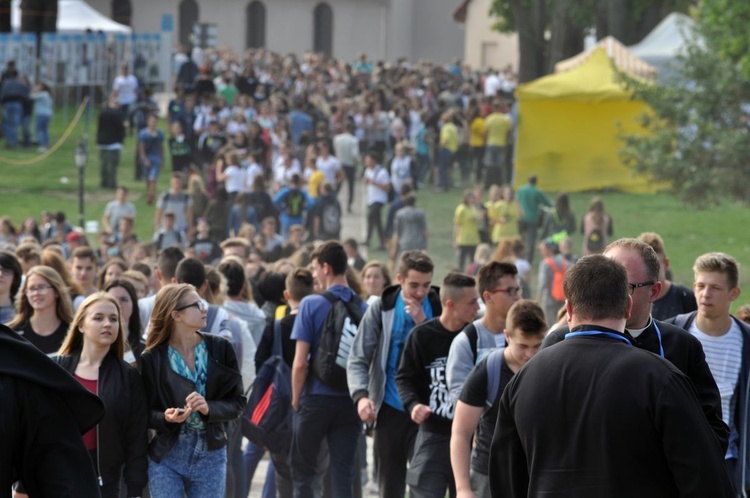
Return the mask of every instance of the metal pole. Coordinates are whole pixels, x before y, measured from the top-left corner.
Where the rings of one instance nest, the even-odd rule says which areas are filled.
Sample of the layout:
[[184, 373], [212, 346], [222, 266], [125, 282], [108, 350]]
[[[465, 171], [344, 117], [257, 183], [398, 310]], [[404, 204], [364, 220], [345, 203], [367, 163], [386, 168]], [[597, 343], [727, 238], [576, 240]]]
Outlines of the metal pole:
[[82, 229], [85, 227], [84, 204], [84, 174], [85, 166], [82, 167], [78, 166], [79, 180], [78, 185], [79, 207], [78, 220], [79, 218], [79, 225]]

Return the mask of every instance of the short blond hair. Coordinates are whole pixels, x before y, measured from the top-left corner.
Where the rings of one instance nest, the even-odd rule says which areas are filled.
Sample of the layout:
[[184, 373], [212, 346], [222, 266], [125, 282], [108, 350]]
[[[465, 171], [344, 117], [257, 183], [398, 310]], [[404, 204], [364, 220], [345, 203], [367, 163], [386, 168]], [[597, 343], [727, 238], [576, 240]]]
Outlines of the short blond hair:
[[712, 252], [701, 255], [697, 258], [693, 266], [694, 273], [722, 273], [726, 275], [728, 283], [730, 289], [737, 287], [739, 282], [739, 266], [734, 258], [724, 253], [718, 252]]

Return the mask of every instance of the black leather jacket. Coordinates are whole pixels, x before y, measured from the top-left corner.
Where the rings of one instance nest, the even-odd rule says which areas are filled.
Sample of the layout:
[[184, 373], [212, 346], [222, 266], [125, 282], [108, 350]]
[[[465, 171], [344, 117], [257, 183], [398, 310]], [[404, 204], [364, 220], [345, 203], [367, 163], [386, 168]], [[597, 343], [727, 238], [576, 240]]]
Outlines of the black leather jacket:
[[[242, 380], [234, 350], [226, 339], [212, 335], [198, 332], [205, 342], [208, 356], [206, 394], [205, 398], [209, 407], [208, 417], [201, 415], [206, 423], [206, 439], [208, 450], [214, 450], [221, 448], [227, 444], [226, 423], [238, 418], [244, 410], [246, 399], [243, 395]], [[180, 431], [181, 424], [165, 422], [164, 410], [184, 406], [186, 396], [195, 390], [195, 384], [172, 370], [168, 358], [168, 345], [165, 343], [151, 349], [147, 349], [142, 355], [141, 368], [149, 406], [149, 428], [156, 430], [156, 435], [149, 444], [148, 452], [151, 458], [159, 462], [175, 443]]]
[[[104, 484], [119, 481], [122, 468], [124, 464], [124, 476], [128, 491], [128, 496], [141, 496], [143, 488], [147, 485], [147, 421], [148, 413], [144, 386], [138, 371], [133, 367], [110, 353], [105, 357], [99, 370], [98, 387], [98, 395], [105, 405], [105, 416], [97, 427], [98, 462], [94, 463]], [[80, 354], [52, 357], [55, 361], [71, 374], [75, 372], [80, 360]]]

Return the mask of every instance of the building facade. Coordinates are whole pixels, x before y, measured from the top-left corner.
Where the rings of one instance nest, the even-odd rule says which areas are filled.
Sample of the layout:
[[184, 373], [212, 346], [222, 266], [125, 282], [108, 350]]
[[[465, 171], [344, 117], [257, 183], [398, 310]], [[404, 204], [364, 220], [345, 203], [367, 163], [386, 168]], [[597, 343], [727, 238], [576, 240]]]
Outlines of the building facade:
[[454, 18], [456, 22], [463, 25], [465, 37], [464, 48], [464, 61], [474, 69], [483, 69], [487, 68], [502, 69], [509, 65], [515, 70], [518, 70], [519, 47], [517, 34], [502, 34], [492, 28], [497, 20], [488, 14], [493, 0], [463, 0], [459, 7], [454, 11]]
[[447, 62], [464, 56], [464, 31], [454, 20], [455, 0], [162, 0], [136, 1], [132, 0], [87, 0], [92, 6], [107, 16], [123, 19], [123, 12], [130, 13], [130, 26], [137, 32], [160, 32], [164, 13], [172, 15], [175, 41], [187, 41], [193, 22], [217, 24], [218, 30], [218, 45], [228, 44], [240, 53], [246, 48], [261, 47], [280, 53], [302, 53], [313, 49], [347, 60], [355, 59], [360, 52], [364, 52], [373, 60], [394, 60], [402, 56], [414, 61], [422, 59]]

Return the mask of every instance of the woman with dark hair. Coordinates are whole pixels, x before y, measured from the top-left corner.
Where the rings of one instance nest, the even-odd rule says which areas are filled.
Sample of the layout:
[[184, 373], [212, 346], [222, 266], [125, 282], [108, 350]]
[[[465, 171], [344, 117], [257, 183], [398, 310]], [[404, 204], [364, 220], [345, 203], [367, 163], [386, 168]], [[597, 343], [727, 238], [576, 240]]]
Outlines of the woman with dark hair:
[[49, 354], [57, 352], [67, 334], [68, 328], [73, 319], [73, 309], [68, 290], [59, 274], [52, 268], [42, 265], [31, 268], [28, 272], [22, 287], [21, 294], [18, 304], [17, 314], [8, 326], [23, 336], [44, 353]]
[[226, 278], [227, 286], [227, 300], [221, 305], [234, 316], [246, 322], [255, 344], [259, 344], [261, 338], [266, 325], [266, 315], [256, 304], [253, 300], [252, 291], [244, 270], [243, 266], [237, 258], [225, 258], [216, 269]]
[[137, 370], [123, 360], [125, 344], [122, 316], [116, 298], [103, 292], [97, 292], [84, 300], [74, 318], [64, 342], [55, 360], [82, 384], [101, 398], [105, 405], [105, 417], [98, 425], [83, 436], [86, 445], [90, 452], [100, 480], [101, 498], [120, 498], [121, 474], [127, 486], [127, 497], [140, 497], [147, 482], [147, 403], [143, 383]]
[[563, 192], [558, 194], [555, 203], [554, 208], [545, 212], [542, 228], [542, 239], [551, 238], [551, 242], [557, 247], [562, 240], [566, 237], [572, 236], [575, 232], [576, 228], [576, 219], [570, 207], [570, 201], [567, 193]]
[[261, 311], [265, 314], [267, 323], [272, 323], [276, 319], [282, 318], [286, 315], [288, 308], [285, 303], [284, 292], [286, 288], [286, 275], [277, 271], [268, 271], [263, 273], [258, 282], [258, 290], [264, 301]]
[[[137, 293], [133, 284], [125, 278], [118, 278], [109, 282], [105, 285], [104, 292], [114, 297], [117, 301], [121, 310], [121, 320], [126, 331], [125, 339], [134, 357], [135, 363], [140, 364], [141, 355], [145, 348], [145, 344], [142, 338], [142, 327], [138, 305], [138, 300]], [[132, 362], [129, 358], [127, 361]]]
[[23, 274], [21, 266], [14, 254], [3, 251], [0, 254], [0, 323], [5, 324], [9, 323], [16, 315], [15, 303], [17, 294], [21, 286]]
[[601, 198], [597, 196], [591, 199], [588, 209], [581, 222], [581, 232], [583, 235], [583, 242], [582, 255], [599, 254], [603, 252], [608, 243], [609, 239], [613, 234], [613, 224], [611, 216], [605, 212], [603, 202]]
[[149, 445], [149, 486], [152, 498], [173, 498], [179, 496], [190, 498], [223, 498], [225, 493], [227, 466], [227, 423], [239, 417], [245, 405], [241, 376], [234, 351], [227, 339], [199, 332], [206, 326], [208, 307], [190, 284], [170, 284], [162, 288], [156, 296], [145, 350], [142, 356], [142, 372], [149, 405], [149, 427], [157, 432]]

